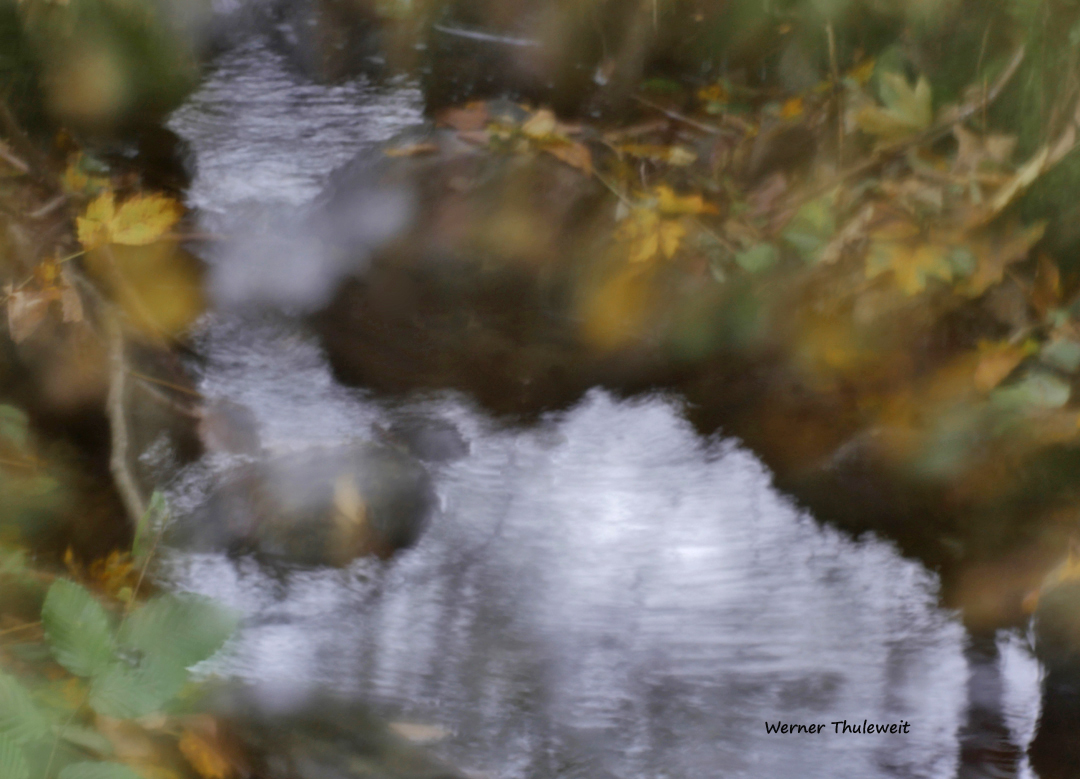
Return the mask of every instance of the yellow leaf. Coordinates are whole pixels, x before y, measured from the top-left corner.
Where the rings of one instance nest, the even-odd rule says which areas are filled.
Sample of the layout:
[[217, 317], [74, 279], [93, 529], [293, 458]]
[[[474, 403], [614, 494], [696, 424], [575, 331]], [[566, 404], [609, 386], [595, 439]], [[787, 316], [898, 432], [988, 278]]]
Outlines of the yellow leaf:
[[681, 240], [686, 235], [686, 229], [680, 222], [671, 220], [665, 220], [660, 227], [660, 246], [666, 258], [671, 259], [678, 250]]
[[77, 235], [78, 239], [85, 249], [89, 250], [106, 245], [111, 241], [109, 227], [116, 214], [114, 193], [105, 191], [91, 202], [82, 216], [77, 219]]
[[781, 119], [794, 119], [800, 117], [804, 112], [804, 106], [802, 97], [788, 99], [782, 106], [780, 112]]
[[657, 253], [659, 249], [660, 239], [660, 234], [658, 229], [644, 236], [633, 244], [629, 259], [631, 263], [638, 263], [645, 262], [652, 259]]
[[528, 137], [535, 140], [546, 138], [552, 136], [555, 132], [557, 125], [557, 120], [554, 113], [548, 109], [541, 109], [534, 114], [521, 128], [523, 134]]
[[951, 281], [953, 277], [953, 269], [949, 259], [949, 247], [941, 244], [918, 241], [875, 240], [871, 242], [870, 250], [867, 259], [867, 278], [873, 278], [882, 273], [892, 271], [898, 286], [908, 295], [914, 295], [924, 291], [928, 278], [935, 277], [945, 281]]
[[886, 73], [881, 76], [881, 94], [884, 107], [865, 107], [856, 114], [856, 122], [864, 132], [881, 137], [886, 141], [895, 140], [912, 135], [929, 127], [933, 119], [931, 87], [925, 77], [920, 77], [913, 89], [904, 75], [896, 73]]
[[179, 220], [182, 214], [182, 208], [176, 201], [161, 195], [137, 195], [124, 202], [119, 208], [109, 227], [113, 243], [137, 246], [150, 244], [156, 241], [169, 231]]
[[676, 195], [668, 185], [661, 185], [655, 188], [658, 210], [665, 215], [696, 215], [704, 213], [718, 213], [718, 208], [706, 202], [701, 194], [682, 196]]
[[161, 195], [136, 195], [117, 207], [113, 192], [105, 192], [89, 204], [83, 216], [77, 219], [77, 235], [86, 250], [91, 250], [112, 243], [130, 245], [145, 245], [155, 242], [171, 229], [181, 217], [182, 208], [176, 201]]
[[875, 70], [876, 62], [873, 58], [868, 58], [858, 65], [848, 71], [847, 76], [860, 85], [864, 85], [869, 82]]
[[222, 752], [218, 744], [213, 740], [204, 735], [191, 730], [185, 730], [179, 740], [178, 746], [184, 756], [200, 776], [206, 779], [230, 779], [234, 773], [232, 765]]

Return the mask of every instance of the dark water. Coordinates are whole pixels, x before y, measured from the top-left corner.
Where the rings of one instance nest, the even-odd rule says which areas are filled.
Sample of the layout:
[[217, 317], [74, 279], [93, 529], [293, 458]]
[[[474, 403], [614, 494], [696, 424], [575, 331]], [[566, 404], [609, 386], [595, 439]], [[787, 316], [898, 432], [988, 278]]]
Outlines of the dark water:
[[[255, 301], [300, 309], [318, 304], [344, 269], [321, 236], [306, 233], [301, 216], [334, 168], [420, 119], [418, 94], [410, 86], [312, 85], [293, 73], [280, 56], [255, 39], [222, 57], [207, 83], [170, 122], [195, 150], [199, 170], [189, 196], [206, 229], [232, 238], [206, 251], [219, 308], [203, 322], [198, 342], [207, 362], [201, 390], [249, 406], [269, 451], [295, 451], [365, 439], [405, 408], [452, 421], [470, 442], [470, 454], [435, 471], [440, 511], [418, 546], [387, 562], [361, 559], [347, 569], [271, 574], [254, 563], [212, 554], [173, 554], [168, 565], [173, 586], [213, 594], [246, 614], [245, 628], [220, 670], [260, 683], [269, 701], [294, 699], [319, 686], [372, 703], [390, 719], [420, 725], [433, 750], [476, 777], [619, 777], [630, 779], [880, 777], [1033, 776], [1023, 755], [1039, 715], [1039, 669], [1022, 637], [1004, 633], [974, 648], [955, 615], [937, 607], [937, 578], [875, 537], [853, 540], [816, 524], [773, 488], [764, 466], [735, 442], [702, 440], [683, 419], [676, 399], [652, 396], [628, 403], [594, 391], [579, 406], [529, 429], [506, 430], [453, 396], [378, 402], [334, 382], [318, 344], [287, 316], [254, 315], [245, 305]], [[765, 721], [911, 723], [907, 735], [863, 735], [767, 735]], [[196, 507], [227, 458], [219, 455], [189, 469], [171, 488], [172, 505], [182, 512]], [[371, 231], [402, 218], [410, 204], [389, 199]]]

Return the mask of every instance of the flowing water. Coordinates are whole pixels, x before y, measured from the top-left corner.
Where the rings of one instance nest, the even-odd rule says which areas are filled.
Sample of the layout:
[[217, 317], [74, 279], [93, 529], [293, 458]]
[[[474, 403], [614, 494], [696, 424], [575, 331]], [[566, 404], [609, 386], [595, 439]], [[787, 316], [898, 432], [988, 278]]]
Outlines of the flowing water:
[[[347, 569], [274, 571], [220, 554], [173, 553], [168, 570], [173, 586], [214, 595], [245, 614], [244, 628], [221, 670], [259, 684], [273, 700], [299, 699], [316, 687], [367, 702], [389, 719], [424, 725], [438, 755], [478, 778], [700, 779], [704, 777], [948, 777], [985, 768], [966, 742], [990, 739], [1003, 758], [986, 775], [1031, 776], [1022, 753], [1032, 736], [1039, 711], [1038, 667], [1020, 636], [1002, 634], [978, 660], [956, 615], [938, 607], [936, 577], [877, 537], [853, 539], [818, 524], [771, 487], [769, 472], [736, 442], [703, 439], [682, 419], [678, 400], [660, 395], [622, 402], [596, 390], [576, 407], [525, 429], [500, 426], [458, 396], [406, 398], [391, 403], [336, 384], [316, 341], [284, 310], [315, 306], [343, 271], [296, 217], [311, 204], [333, 169], [420, 119], [418, 93], [407, 84], [375, 86], [361, 80], [333, 86], [313, 85], [288, 67], [282, 55], [254, 38], [221, 56], [205, 85], [170, 122], [191, 143], [199, 169], [188, 196], [207, 231], [227, 233], [234, 239], [206, 251], [218, 307], [203, 323], [196, 343], [206, 359], [200, 389], [251, 408], [267, 450], [292, 451], [366, 438], [406, 410], [453, 422], [469, 443], [468, 455], [433, 469], [440, 510], [417, 546], [388, 561], [360, 560]], [[190, 469], [172, 486], [171, 501], [181, 513], [199, 504], [219, 462], [213, 458]], [[862, 722], [910, 722], [908, 734], [835, 735], [832, 721]], [[826, 724], [821, 734], [770, 735], [764, 724], [777, 721]]]

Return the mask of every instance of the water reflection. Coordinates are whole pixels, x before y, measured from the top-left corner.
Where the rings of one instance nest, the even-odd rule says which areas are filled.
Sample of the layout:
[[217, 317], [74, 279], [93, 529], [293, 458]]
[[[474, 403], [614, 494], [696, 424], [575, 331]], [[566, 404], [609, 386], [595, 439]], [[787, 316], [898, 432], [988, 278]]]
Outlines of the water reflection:
[[[936, 579], [877, 539], [852, 540], [812, 522], [771, 489], [768, 475], [754, 458], [731, 443], [703, 443], [666, 399], [619, 402], [595, 392], [581, 406], [533, 431], [495, 429], [460, 403], [446, 402], [424, 409], [452, 419], [471, 441], [471, 455], [446, 467], [437, 479], [443, 512], [417, 548], [386, 564], [362, 560], [347, 571], [295, 571], [282, 577], [214, 555], [174, 559], [176, 585], [216, 595], [242, 609], [250, 618], [230, 670], [288, 692], [319, 685], [376, 702], [391, 717], [443, 727], [454, 734], [436, 747], [443, 756], [491, 777], [833, 776], [838, 767], [853, 776], [955, 776], [968, 730], [1013, 746], [1016, 770], [1039, 709], [1034, 661], [1010, 639], [985, 668], [976, 663], [970, 685], [963, 629], [953, 615], [936, 608]], [[780, 719], [792, 722], [912, 722], [907, 735], [817, 735], [767, 735], [763, 723]], [[993, 701], [973, 701], [975, 710], [992, 709], [999, 733], [969, 718], [969, 696], [988, 691]]]

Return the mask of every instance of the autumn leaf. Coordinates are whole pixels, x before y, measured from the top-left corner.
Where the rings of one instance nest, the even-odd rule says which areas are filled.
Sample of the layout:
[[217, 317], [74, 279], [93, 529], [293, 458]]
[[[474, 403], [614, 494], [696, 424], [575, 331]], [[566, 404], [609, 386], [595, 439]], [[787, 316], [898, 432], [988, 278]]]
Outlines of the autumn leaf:
[[666, 258], [671, 260], [677, 252], [681, 241], [686, 233], [686, 229], [680, 222], [671, 220], [663, 220], [660, 225], [660, 248]]
[[219, 743], [208, 734], [198, 732], [190, 729], [186, 729], [179, 740], [178, 745], [181, 752], [198, 774], [205, 779], [229, 779], [235, 774], [232, 764], [223, 751]]
[[176, 201], [162, 195], [136, 195], [117, 206], [114, 193], [106, 191], [90, 203], [85, 212], [77, 221], [78, 238], [86, 250], [90, 250], [112, 243], [136, 246], [154, 243], [169, 231], [179, 220], [182, 214], [182, 207]]
[[584, 144], [573, 142], [546, 145], [543, 150], [561, 161], [590, 175], [593, 171], [592, 156], [590, 150]]
[[648, 262], [660, 254], [669, 259], [674, 257], [686, 233], [686, 229], [678, 220], [662, 219], [657, 211], [649, 208], [634, 208], [618, 232], [617, 238], [630, 244], [629, 262], [634, 263]]
[[9, 286], [8, 290], [7, 309], [8, 327], [10, 336], [15, 343], [20, 343], [34, 333], [43, 321], [48, 311], [49, 302], [53, 299], [49, 294], [38, 291], [14, 290]]
[[923, 291], [929, 279], [934, 277], [949, 283], [953, 278], [954, 268], [950, 261], [951, 247], [944, 243], [930, 240], [923, 236], [915, 225], [904, 221], [896, 221], [880, 229], [872, 235], [866, 261], [866, 275], [870, 280], [886, 272], [892, 272], [898, 287], [908, 295], [914, 295]]
[[617, 147], [618, 152], [641, 159], [645, 159], [656, 162], [662, 162], [678, 167], [686, 167], [697, 160], [697, 154], [692, 151], [681, 146], [671, 146], [644, 144], [623, 144]]
[[780, 110], [780, 118], [789, 120], [798, 118], [804, 114], [804, 105], [802, 97], [795, 97], [785, 101]]
[[524, 135], [530, 139], [537, 140], [549, 138], [555, 134], [558, 123], [554, 113], [548, 109], [541, 109], [534, 114], [531, 118], [522, 125], [521, 130]]
[[880, 94], [884, 107], [868, 106], [859, 111], [856, 116], [856, 122], [863, 131], [887, 141], [900, 139], [929, 128], [933, 118], [931, 86], [925, 77], [920, 77], [913, 88], [906, 77], [898, 73], [883, 73], [880, 82]]
[[676, 215], [686, 215], [713, 214], [718, 213], [717, 207], [706, 202], [701, 194], [695, 194], [683, 196], [676, 195], [672, 188], [666, 185], [661, 185], [655, 188], [655, 193], [657, 201], [657, 208], [662, 214], [671, 216]]
[[976, 267], [970, 277], [957, 284], [957, 291], [969, 297], [980, 297], [987, 289], [1001, 281], [1008, 266], [1027, 257], [1031, 249], [1042, 237], [1046, 229], [1046, 222], [1041, 222], [1031, 226], [1002, 231], [986, 232], [969, 237], [968, 242], [976, 258]]
[[1040, 318], [1046, 317], [1047, 313], [1061, 303], [1061, 287], [1060, 272], [1054, 260], [1048, 255], [1044, 253], [1040, 253], [1034, 281], [1029, 295], [1031, 304]]
[[1006, 342], [994, 344], [985, 342], [979, 345], [979, 361], [975, 370], [974, 379], [975, 388], [982, 394], [988, 394], [1010, 375], [1013, 371], [1032, 351], [1030, 346], [1013, 345]]
[[398, 147], [389, 148], [384, 151], [385, 156], [396, 158], [419, 156], [433, 154], [439, 152], [439, 147], [433, 143], [416, 143]]

